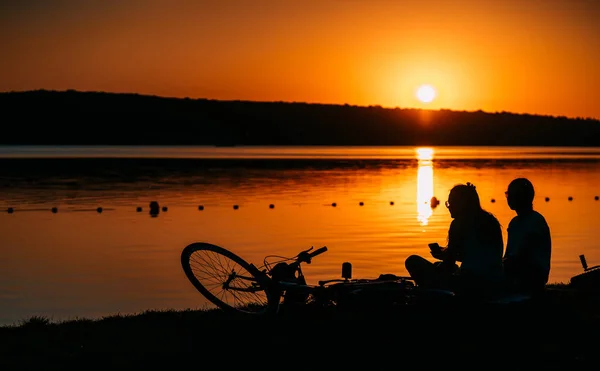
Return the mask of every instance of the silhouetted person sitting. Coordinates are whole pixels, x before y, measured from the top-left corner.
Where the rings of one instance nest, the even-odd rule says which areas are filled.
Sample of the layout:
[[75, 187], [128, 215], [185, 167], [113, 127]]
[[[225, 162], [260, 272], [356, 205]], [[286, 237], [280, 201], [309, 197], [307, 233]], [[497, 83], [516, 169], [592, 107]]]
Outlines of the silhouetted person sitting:
[[551, 237], [549, 227], [545, 219], [540, 213], [533, 209], [533, 203], [535, 192], [532, 184], [527, 178], [517, 178], [510, 183], [506, 194], [508, 206], [518, 214], [510, 222], [508, 228], [508, 238], [504, 260], [505, 275], [509, 284], [509, 291], [527, 294], [535, 294], [544, 290], [549, 278], [551, 258]]
[[[431, 251], [431, 255], [441, 261], [434, 263], [418, 255], [411, 255], [406, 259], [405, 264], [407, 270], [418, 286], [428, 288], [451, 290], [458, 295], [479, 299], [492, 298], [499, 294], [504, 281], [502, 259], [504, 247], [501, 226], [496, 217], [481, 207], [479, 197], [474, 185], [469, 183], [454, 186], [451, 190], [446, 205], [453, 219], [448, 230], [447, 248], [442, 247], [439, 252]], [[459, 268], [457, 262], [461, 263]]]

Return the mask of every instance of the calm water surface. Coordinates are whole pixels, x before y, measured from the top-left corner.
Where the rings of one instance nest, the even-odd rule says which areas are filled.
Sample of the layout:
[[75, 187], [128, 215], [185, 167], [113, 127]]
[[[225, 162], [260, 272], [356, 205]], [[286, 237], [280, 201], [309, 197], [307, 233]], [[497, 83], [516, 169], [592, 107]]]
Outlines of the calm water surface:
[[[455, 147], [424, 149], [409, 147], [286, 147], [0, 147], [0, 211], [0, 325], [14, 324], [33, 316], [43, 316], [55, 321], [138, 313], [148, 310], [199, 308], [211, 307], [186, 279], [179, 262], [181, 249], [191, 242], [206, 241], [228, 248], [248, 261], [260, 264], [267, 253], [289, 256], [309, 247], [328, 246], [329, 250], [304, 268], [310, 284], [322, 279], [340, 277], [342, 262], [352, 262], [354, 277], [373, 277], [383, 273], [406, 274], [403, 261], [411, 253], [428, 254], [427, 243], [437, 241], [444, 245], [450, 218], [444, 204], [449, 190], [455, 183], [473, 182], [478, 188], [483, 206], [497, 216], [505, 228], [514, 214], [507, 206], [503, 192], [514, 177], [529, 177], [536, 187], [535, 207], [546, 216], [551, 228], [553, 243], [551, 282], [565, 282], [582, 271], [578, 256], [584, 253], [590, 265], [600, 264], [597, 236], [600, 187], [600, 148], [491, 148]], [[148, 203], [155, 200], [168, 208], [156, 217], [148, 215]], [[434, 195], [442, 203], [436, 207], [429, 202]]]

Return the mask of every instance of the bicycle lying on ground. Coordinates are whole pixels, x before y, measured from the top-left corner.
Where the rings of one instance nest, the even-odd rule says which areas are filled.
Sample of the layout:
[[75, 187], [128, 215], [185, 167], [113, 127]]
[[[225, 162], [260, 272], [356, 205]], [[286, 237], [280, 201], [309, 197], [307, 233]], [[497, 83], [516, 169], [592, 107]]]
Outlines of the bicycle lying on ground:
[[213, 244], [201, 242], [195, 242], [185, 247], [181, 254], [181, 264], [188, 279], [201, 294], [218, 307], [229, 312], [254, 315], [275, 314], [285, 309], [311, 306], [315, 308], [355, 309], [362, 306], [373, 308], [405, 306], [433, 299], [438, 300], [452, 297], [454, 293], [443, 290], [419, 290], [411, 277], [383, 274], [376, 278], [352, 279], [352, 265], [348, 261], [342, 264], [342, 278], [319, 281], [317, 285], [308, 285], [301, 268], [302, 263], [310, 264], [313, 258], [327, 251], [326, 246], [316, 249], [307, 249], [290, 258], [271, 255], [265, 257], [262, 265], [258, 266], [248, 262], [229, 250]]

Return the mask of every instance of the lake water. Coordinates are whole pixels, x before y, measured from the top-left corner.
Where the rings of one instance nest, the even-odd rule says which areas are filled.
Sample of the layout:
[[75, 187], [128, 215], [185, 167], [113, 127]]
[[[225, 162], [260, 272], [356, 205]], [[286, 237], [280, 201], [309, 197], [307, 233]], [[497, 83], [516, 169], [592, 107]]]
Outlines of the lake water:
[[[187, 280], [180, 265], [180, 251], [189, 243], [201, 240], [228, 248], [248, 261], [260, 264], [266, 254], [291, 256], [308, 247], [328, 246], [329, 250], [304, 268], [309, 282], [340, 277], [342, 262], [352, 262], [354, 277], [374, 277], [382, 273], [406, 274], [403, 261], [410, 253], [428, 254], [427, 243], [436, 241], [444, 246], [450, 218], [444, 205], [449, 189], [456, 183], [472, 182], [477, 186], [484, 208], [496, 214], [505, 229], [514, 214], [505, 203], [504, 190], [514, 177], [528, 177], [536, 187], [535, 207], [548, 218], [553, 240], [551, 282], [565, 282], [582, 271], [579, 255], [584, 253], [590, 266], [600, 264], [597, 236], [600, 204], [600, 148], [508, 148], [446, 147], [426, 149], [410, 147], [50, 147], [0, 146], [0, 211], [0, 325], [16, 324], [33, 316], [43, 316], [55, 321], [138, 313], [148, 310], [199, 308], [211, 307]], [[168, 208], [154, 217], [148, 214], [148, 205], [152, 200]], [[438, 208], [429, 203], [434, 196], [441, 202]]]

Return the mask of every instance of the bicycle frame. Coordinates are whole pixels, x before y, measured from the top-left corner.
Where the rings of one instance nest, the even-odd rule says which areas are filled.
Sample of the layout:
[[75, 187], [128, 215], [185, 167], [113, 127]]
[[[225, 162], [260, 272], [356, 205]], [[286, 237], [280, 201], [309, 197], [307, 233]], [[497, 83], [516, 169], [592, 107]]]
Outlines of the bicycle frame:
[[[325, 246], [310, 254], [311, 248], [301, 252], [294, 258], [286, 258], [271, 269], [265, 262], [261, 270], [252, 263], [249, 264], [250, 271], [249, 272], [252, 276], [241, 275], [234, 271], [230, 272], [227, 279], [222, 285], [222, 288], [231, 292], [236, 292], [253, 293], [262, 291], [266, 289], [280, 302], [283, 296], [283, 303], [299, 302], [298, 298], [291, 298], [300, 291], [315, 291], [315, 286], [307, 285], [301, 267], [302, 262], [310, 264], [312, 258], [328, 250]], [[249, 282], [249, 287], [241, 287], [230, 285], [235, 280], [240, 280]], [[292, 263], [285, 263], [293, 259]]]
[[[321, 307], [339, 304], [343, 297], [363, 295], [363, 298], [373, 294], [368, 300], [376, 300], [377, 296], [381, 297], [396, 294], [402, 299], [406, 299], [406, 290], [415, 286], [411, 277], [389, 274], [371, 279], [352, 279], [351, 263], [347, 262], [342, 264], [342, 278], [319, 281], [317, 285], [307, 285], [301, 266], [303, 262], [310, 264], [312, 257], [328, 250], [325, 246], [310, 254], [312, 248], [301, 252], [291, 262], [261, 271], [257, 268], [253, 274], [258, 277], [263, 277], [263, 283], [280, 300], [280, 304], [287, 306], [294, 305], [304, 305], [311, 302]], [[278, 267], [282, 272], [274, 272]]]

